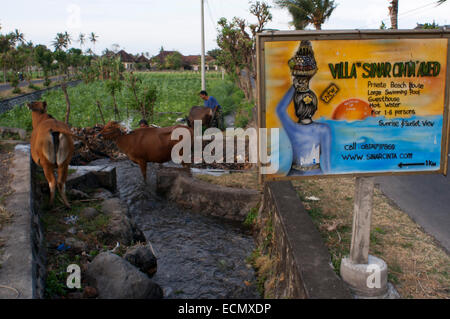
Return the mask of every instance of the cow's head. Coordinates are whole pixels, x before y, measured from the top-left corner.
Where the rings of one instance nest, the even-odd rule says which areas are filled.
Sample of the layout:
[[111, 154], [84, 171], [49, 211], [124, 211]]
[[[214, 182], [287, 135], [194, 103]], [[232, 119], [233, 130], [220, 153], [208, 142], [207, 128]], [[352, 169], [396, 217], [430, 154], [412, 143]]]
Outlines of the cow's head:
[[29, 109], [33, 112], [38, 112], [42, 114], [46, 113], [47, 111], [47, 105], [46, 101], [35, 101], [33, 102], [27, 104], [27, 105]]
[[123, 134], [121, 127], [119, 123], [114, 121], [110, 121], [112, 122], [107, 123], [97, 136], [106, 139], [114, 139], [118, 137]]

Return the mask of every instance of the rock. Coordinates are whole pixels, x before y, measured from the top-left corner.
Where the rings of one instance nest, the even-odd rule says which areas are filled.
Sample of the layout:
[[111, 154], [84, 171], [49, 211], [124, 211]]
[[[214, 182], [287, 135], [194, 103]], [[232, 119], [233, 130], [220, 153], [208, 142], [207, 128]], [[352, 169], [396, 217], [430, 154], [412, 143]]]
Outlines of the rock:
[[103, 188], [101, 188], [96, 190], [95, 190], [93, 194], [92, 195], [93, 198], [98, 199], [108, 199], [113, 197], [113, 195], [110, 191]]
[[77, 253], [82, 253], [82, 252], [87, 250], [87, 244], [84, 242], [75, 238], [71, 237], [65, 240], [65, 244], [68, 246], [70, 246], [73, 251]]
[[97, 215], [98, 217], [99, 213], [95, 208], [91, 207], [85, 207], [80, 213], [81, 216], [88, 219], [94, 219]]
[[159, 299], [163, 297], [163, 292], [160, 286], [152, 281], [149, 277], [140, 271], [124, 259], [114, 254], [106, 252], [98, 255], [88, 266], [86, 274], [86, 278], [88, 282], [93, 283], [97, 290], [99, 298], [104, 299]]
[[74, 199], [88, 199], [89, 197], [90, 196], [81, 191], [75, 189], [71, 189], [67, 191], [68, 195], [72, 197]]
[[126, 260], [143, 272], [150, 276], [152, 276], [156, 273], [157, 269], [157, 259], [149, 243], [146, 245], [136, 245], [132, 247], [128, 248], [128, 249], [123, 257]]
[[103, 232], [102, 239], [109, 245], [115, 244], [119, 242], [123, 245], [129, 246], [134, 242], [146, 242], [146, 238], [140, 229], [136, 225], [132, 219], [128, 217], [127, 210], [122, 204], [118, 198], [106, 199], [102, 204], [102, 212], [110, 218], [110, 219], [105, 231]]
[[84, 288], [83, 294], [83, 298], [96, 298], [98, 295], [97, 289], [93, 287], [88, 286]]

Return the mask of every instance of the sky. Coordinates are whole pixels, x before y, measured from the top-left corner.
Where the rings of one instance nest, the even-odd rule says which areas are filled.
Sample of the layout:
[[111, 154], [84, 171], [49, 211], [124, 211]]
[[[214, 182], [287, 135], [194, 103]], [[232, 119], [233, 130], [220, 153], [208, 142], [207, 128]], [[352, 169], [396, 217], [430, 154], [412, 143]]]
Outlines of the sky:
[[[31, 40], [35, 44], [43, 44], [50, 46], [57, 32], [69, 32], [75, 40], [81, 32], [89, 35], [92, 31], [99, 36], [98, 41], [95, 46], [95, 51], [98, 55], [106, 48], [111, 49], [113, 44], [119, 44], [120, 48], [134, 54], [147, 52], [152, 56], [157, 54], [162, 46], [166, 50], [179, 50], [183, 55], [200, 54], [201, 46], [201, 0], [38, 0], [0, 0], [0, 24], [4, 33], [19, 29], [25, 36], [26, 40]], [[389, 28], [388, 0], [334, 0], [338, 5], [328, 21], [322, 26], [322, 30], [363, 29], [379, 29], [382, 20]], [[436, 8], [436, 0], [399, 0], [399, 29], [410, 29], [415, 27], [417, 23], [435, 22], [441, 25], [450, 25], [450, 1]], [[230, 19], [236, 16], [255, 22], [250, 14], [248, 0], [205, 0], [205, 39], [207, 51], [216, 48], [217, 20], [222, 17]], [[289, 23], [292, 19], [286, 10], [276, 8], [271, 0], [266, 1], [275, 7], [271, 9], [273, 19], [266, 28], [284, 30], [293, 30]], [[94, 48], [91, 43], [87, 43], [83, 49]], [[73, 42], [72, 46], [79, 47], [79, 43]]]

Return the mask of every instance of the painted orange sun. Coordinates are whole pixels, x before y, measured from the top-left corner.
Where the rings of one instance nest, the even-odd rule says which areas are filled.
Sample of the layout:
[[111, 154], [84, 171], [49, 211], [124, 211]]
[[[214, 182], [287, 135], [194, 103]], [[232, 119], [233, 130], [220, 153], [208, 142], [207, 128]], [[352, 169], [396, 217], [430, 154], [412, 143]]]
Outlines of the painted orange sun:
[[373, 111], [369, 104], [364, 101], [359, 99], [353, 98], [354, 99], [349, 99], [343, 102], [337, 106], [333, 113], [332, 118], [334, 120], [346, 120], [348, 121], [363, 120], [370, 116], [373, 116]]

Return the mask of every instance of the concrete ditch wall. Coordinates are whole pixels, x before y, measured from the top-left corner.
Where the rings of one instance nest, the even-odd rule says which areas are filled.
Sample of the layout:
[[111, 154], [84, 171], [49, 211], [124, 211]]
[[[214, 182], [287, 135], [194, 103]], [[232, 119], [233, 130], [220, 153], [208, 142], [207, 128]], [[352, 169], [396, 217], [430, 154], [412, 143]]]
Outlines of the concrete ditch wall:
[[25, 148], [15, 149], [12, 168], [10, 166], [10, 172], [13, 176], [11, 183], [11, 187], [15, 193], [7, 197], [6, 208], [12, 215], [12, 221], [5, 226], [2, 231], [2, 237], [5, 241], [1, 257], [2, 259], [2, 266], [0, 270], [0, 285], [8, 287], [0, 290], [0, 298], [5, 299], [28, 299], [37, 297], [39, 294], [36, 288], [39, 284], [35, 281], [36, 273], [40, 273], [40, 268], [34, 264], [34, 260], [39, 260], [39, 257], [34, 253], [40, 250], [40, 237], [42, 233], [39, 228], [34, 224], [35, 216], [30, 216], [32, 199], [30, 197], [31, 192], [30, 163], [30, 154], [29, 149]]
[[[51, 90], [58, 89], [60, 88], [60, 85], [58, 85], [53, 87], [46, 89], [41, 90], [26, 94], [16, 97], [8, 99], [2, 100], [0, 102], [0, 114], [1, 114], [10, 110], [16, 106], [18, 105], [22, 105], [29, 102], [39, 100], [44, 93]], [[81, 80], [77, 80], [77, 81], [68, 82], [68, 86], [72, 87], [77, 85], [82, 82]]]
[[169, 169], [171, 170], [162, 169], [157, 172], [157, 192], [178, 205], [193, 212], [239, 222], [243, 222], [252, 208], [256, 207], [261, 199], [261, 195], [258, 191], [225, 187], [208, 183], [191, 177], [189, 173], [182, 169]]
[[[259, 223], [263, 220], [270, 220], [273, 233], [273, 245], [270, 252], [270, 257], [274, 262], [273, 285], [269, 294], [275, 298], [327, 299], [348, 299], [352, 298], [349, 290], [333, 270], [330, 255], [320, 235], [290, 182], [269, 182], [265, 184], [264, 205], [260, 210]], [[263, 238], [258, 238], [260, 244]]]

